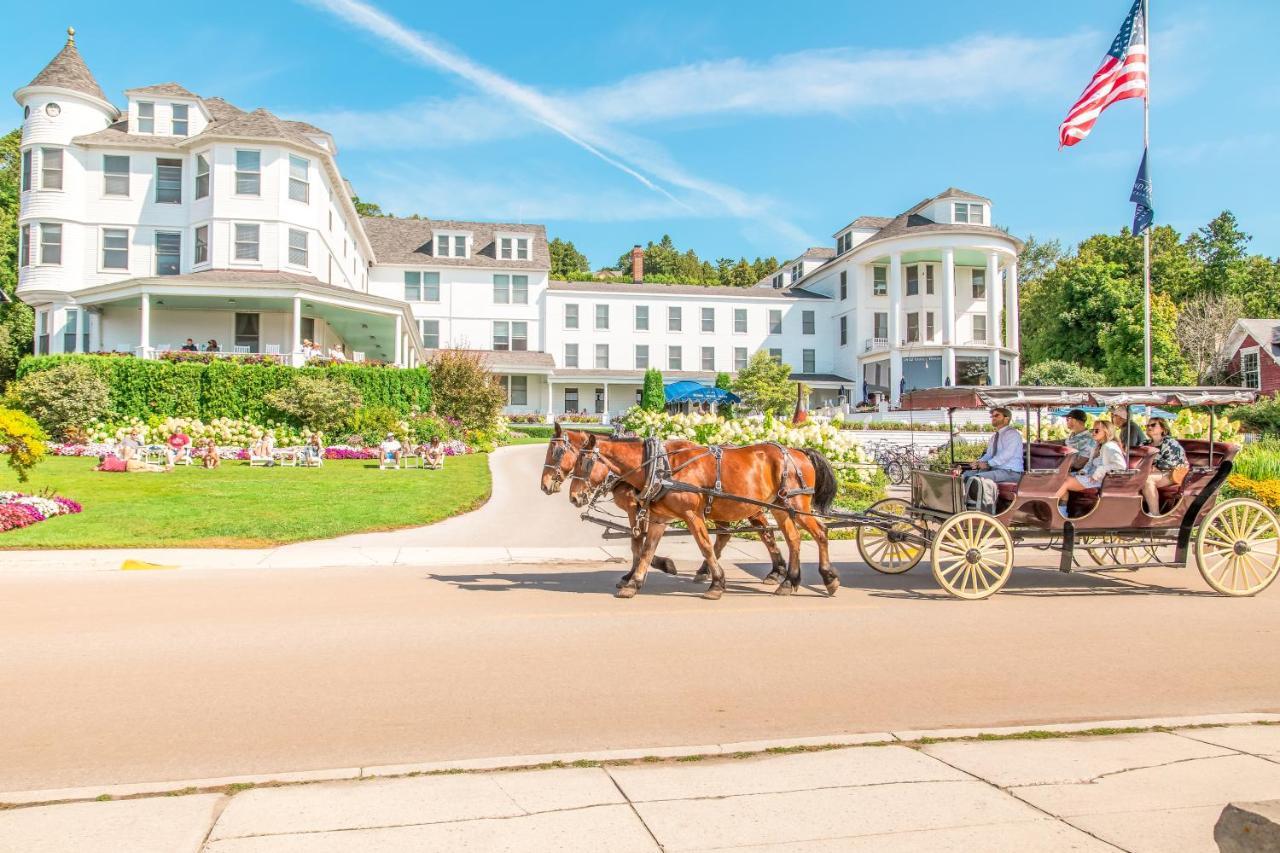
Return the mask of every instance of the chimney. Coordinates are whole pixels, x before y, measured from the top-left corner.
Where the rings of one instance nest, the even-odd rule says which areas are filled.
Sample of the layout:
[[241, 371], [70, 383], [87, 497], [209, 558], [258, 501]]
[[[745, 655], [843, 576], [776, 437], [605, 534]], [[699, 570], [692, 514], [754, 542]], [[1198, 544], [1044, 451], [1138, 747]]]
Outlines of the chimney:
[[644, 251], [638, 244], [633, 247], [631, 255], [632, 261], [632, 275], [633, 283], [641, 283], [644, 279]]

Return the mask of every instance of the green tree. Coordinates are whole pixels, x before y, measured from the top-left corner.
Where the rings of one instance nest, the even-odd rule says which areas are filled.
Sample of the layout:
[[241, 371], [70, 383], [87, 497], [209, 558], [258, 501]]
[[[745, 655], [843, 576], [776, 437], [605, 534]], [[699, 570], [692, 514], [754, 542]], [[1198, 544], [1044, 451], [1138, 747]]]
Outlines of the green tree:
[[651, 367], [646, 370], [644, 376], [641, 403], [641, 408], [649, 411], [660, 412], [664, 411], [666, 406], [662, 373], [656, 368]]
[[352, 201], [356, 211], [360, 216], [381, 217], [386, 217], [391, 215], [383, 212], [377, 203], [363, 201], [357, 196], [353, 196]]
[[[1142, 385], [1144, 378], [1144, 336], [1141, 291], [1134, 288], [1127, 288], [1126, 303], [1117, 310], [1115, 318], [1100, 336], [1105, 357], [1104, 373], [1111, 383], [1118, 386]], [[1151, 302], [1151, 378], [1154, 385], [1178, 385], [1193, 383], [1196, 377], [1189, 367], [1177, 340], [1177, 308], [1171, 299], [1163, 294], [1154, 293]]]
[[1099, 371], [1073, 363], [1059, 360], [1051, 360], [1038, 363], [1021, 372], [1020, 384], [1026, 386], [1098, 387], [1106, 385], [1106, 377]]
[[[732, 378], [730, 374], [726, 372], [718, 372], [716, 378], [714, 385], [715, 388], [727, 391], [732, 391]], [[733, 413], [733, 405], [730, 403], [724, 403], [718, 406], [718, 414], [723, 417], [732, 417]]]
[[1216, 296], [1240, 292], [1244, 277], [1244, 271], [1247, 261], [1247, 246], [1252, 237], [1242, 231], [1234, 215], [1226, 209], [1188, 239], [1188, 247], [1202, 266], [1201, 289]]
[[348, 424], [353, 412], [363, 404], [363, 397], [355, 386], [343, 379], [315, 376], [298, 376], [291, 384], [268, 393], [264, 398], [269, 406], [307, 428], [331, 435]]
[[16, 376], [17, 364], [23, 356], [31, 353], [34, 328], [34, 314], [31, 308], [16, 300], [20, 163], [21, 129], [16, 129], [0, 138], [0, 290], [7, 299], [0, 299], [0, 391]]
[[789, 381], [792, 367], [773, 358], [768, 352], [762, 350], [756, 352], [732, 384], [732, 390], [742, 401], [742, 406], [750, 411], [780, 415], [791, 414], [795, 396], [794, 384]]
[[430, 363], [431, 373], [433, 409], [437, 414], [457, 419], [465, 432], [493, 430], [506, 402], [506, 394], [496, 378], [485, 366], [478, 352], [465, 350], [441, 350]]
[[548, 245], [551, 264], [550, 275], [551, 279], [565, 280], [574, 274], [589, 273], [590, 269], [588, 259], [576, 247], [572, 241], [565, 241], [557, 237], [551, 240]]
[[1039, 280], [1061, 260], [1067, 255], [1058, 239], [1039, 241], [1031, 234], [1026, 240], [1022, 251], [1018, 257], [1018, 278], [1020, 287], [1024, 287]]
[[71, 362], [58, 365], [47, 370], [32, 373], [10, 384], [6, 394], [6, 401], [35, 419], [43, 429], [58, 439], [73, 437], [76, 432], [87, 428], [92, 421], [106, 416], [111, 410], [110, 392], [107, 382], [87, 364]]
[[[643, 248], [645, 281], [654, 282], [750, 287], [776, 271], [778, 267], [777, 259], [772, 257], [765, 259], [758, 257], [752, 262], [743, 257], [736, 260], [726, 257], [717, 259], [715, 263], [701, 259], [692, 248], [681, 253], [669, 234], [664, 234], [657, 244], [651, 241]], [[632, 268], [632, 255], [630, 250], [619, 257], [616, 266], [619, 275], [630, 279]]]

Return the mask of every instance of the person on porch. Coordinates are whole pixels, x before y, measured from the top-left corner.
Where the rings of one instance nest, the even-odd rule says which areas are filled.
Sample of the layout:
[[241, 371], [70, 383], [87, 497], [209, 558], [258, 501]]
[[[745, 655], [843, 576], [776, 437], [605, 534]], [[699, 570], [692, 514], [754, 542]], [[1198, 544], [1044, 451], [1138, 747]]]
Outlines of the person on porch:
[[194, 342], [192, 338], [188, 338], [185, 343], [181, 348], [182, 351], [194, 352], [198, 351], [198, 347]]

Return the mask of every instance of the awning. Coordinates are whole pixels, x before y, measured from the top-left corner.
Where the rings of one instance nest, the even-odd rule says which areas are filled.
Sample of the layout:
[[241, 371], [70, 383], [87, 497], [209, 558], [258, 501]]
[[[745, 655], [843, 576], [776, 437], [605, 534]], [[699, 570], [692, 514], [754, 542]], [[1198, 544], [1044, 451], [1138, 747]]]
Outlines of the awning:
[[910, 391], [902, 396], [900, 407], [905, 410], [920, 410], [944, 408], [989, 408], [998, 406], [1019, 407], [1023, 406], [1068, 408], [1090, 405], [1106, 407], [1115, 405], [1200, 406], [1247, 404], [1257, 399], [1256, 391], [1234, 387], [1086, 388], [1002, 386], [953, 386]]
[[664, 388], [665, 400], [667, 404], [675, 404], [689, 402], [732, 403], [740, 403], [740, 398], [729, 391], [689, 380], [667, 384]]

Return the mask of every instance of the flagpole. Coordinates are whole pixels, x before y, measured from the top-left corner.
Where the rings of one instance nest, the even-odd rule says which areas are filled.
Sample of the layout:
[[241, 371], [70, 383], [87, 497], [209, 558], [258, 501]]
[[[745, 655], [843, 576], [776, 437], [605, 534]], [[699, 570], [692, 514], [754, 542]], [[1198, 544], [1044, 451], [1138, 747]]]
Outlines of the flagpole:
[[[1152, 356], [1151, 333], [1150, 235], [1153, 222], [1145, 228], [1143, 233], [1144, 245], [1144, 387], [1150, 387], [1152, 383]], [[1149, 164], [1149, 123], [1151, 46], [1152, 36], [1149, 17], [1149, 0], [1143, 0], [1143, 21], [1146, 38], [1147, 86], [1144, 98], [1144, 160]], [[1151, 176], [1148, 170], [1148, 181]]]

